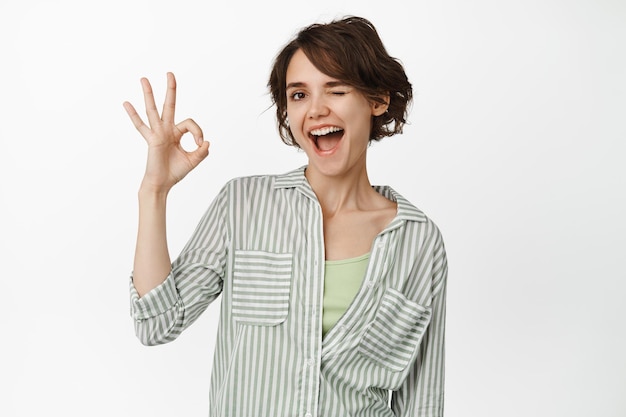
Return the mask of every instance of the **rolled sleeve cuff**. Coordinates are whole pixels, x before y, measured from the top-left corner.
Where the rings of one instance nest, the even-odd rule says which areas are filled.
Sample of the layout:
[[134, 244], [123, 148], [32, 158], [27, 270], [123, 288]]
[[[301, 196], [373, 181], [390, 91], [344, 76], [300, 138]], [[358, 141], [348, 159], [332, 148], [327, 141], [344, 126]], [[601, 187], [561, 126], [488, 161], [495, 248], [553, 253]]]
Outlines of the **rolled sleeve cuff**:
[[134, 285], [132, 274], [130, 278], [130, 316], [136, 320], [142, 320], [152, 318], [161, 315], [174, 307], [177, 303], [179, 298], [172, 273], [170, 273], [164, 282], [141, 297], [139, 295]]

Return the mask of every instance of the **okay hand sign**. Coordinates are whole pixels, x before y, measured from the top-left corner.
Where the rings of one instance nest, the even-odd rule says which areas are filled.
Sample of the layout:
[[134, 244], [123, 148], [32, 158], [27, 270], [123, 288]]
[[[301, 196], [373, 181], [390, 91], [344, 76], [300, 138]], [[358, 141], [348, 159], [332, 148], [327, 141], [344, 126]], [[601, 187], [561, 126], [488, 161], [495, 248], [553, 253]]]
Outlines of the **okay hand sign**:
[[[145, 124], [133, 106], [128, 102], [124, 102], [124, 107], [134, 125], [146, 141], [148, 145], [148, 155], [146, 169], [142, 186], [151, 191], [158, 192], [168, 192], [175, 184], [181, 180], [208, 155], [209, 142], [203, 140], [202, 129], [191, 119], [187, 119], [177, 124], [174, 123], [176, 98], [176, 82], [174, 74], [170, 72], [167, 76], [167, 90], [162, 112], [160, 116], [156, 106], [151, 85], [145, 77], [141, 79], [148, 122], [149, 126]], [[181, 145], [181, 138], [186, 133], [191, 133], [198, 147], [192, 152], [186, 151]]]

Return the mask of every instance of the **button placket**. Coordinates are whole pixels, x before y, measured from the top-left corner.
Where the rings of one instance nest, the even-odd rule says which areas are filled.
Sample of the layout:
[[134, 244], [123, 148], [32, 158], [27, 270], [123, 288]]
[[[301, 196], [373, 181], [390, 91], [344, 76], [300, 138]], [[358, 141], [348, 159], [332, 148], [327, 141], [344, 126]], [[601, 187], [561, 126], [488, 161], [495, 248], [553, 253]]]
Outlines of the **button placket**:
[[[384, 251], [386, 243], [384, 238], [382, 237], [377, 237], [377, 241], [375, 244], [375, 248], [376, 256], [380, 258], [384, 255], [383, 251]], [[369, 290], [373, 289], [376, 285], [376, 278], [377, 274], [373, 274], [366, 284], [366, 286]]]
[[318, 331], [321, 331], [320, 318], [323, 292], [323, 255], [324, 251], [323, 244], [323, 233], [321, 209], [318, 204], [314, 204], [316, 228], [308, 230], [312, 233], [311, 240], [312, 244], [311, 253], [313, 260], [309, 265], [311, 276], [307, 277], [308, 285], [308, 293], [304, 293], [306, 300], [304, 304], [305, 314], [311, 319], [306, 321], [309, 327], [304, 344], [303, 376], [302, 406], [301, 410], [303, 417], [313, 417], [317, 412], [317, 394], [319, 390], [319, 369], [315, 367], [321, 348], [321, 337], [318, 337]]

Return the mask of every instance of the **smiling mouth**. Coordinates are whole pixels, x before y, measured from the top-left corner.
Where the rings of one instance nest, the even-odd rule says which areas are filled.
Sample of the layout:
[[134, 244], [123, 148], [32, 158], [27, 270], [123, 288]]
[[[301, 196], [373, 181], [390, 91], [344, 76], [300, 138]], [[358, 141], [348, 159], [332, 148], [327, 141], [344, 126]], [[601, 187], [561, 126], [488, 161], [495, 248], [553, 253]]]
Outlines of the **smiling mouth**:
[[309, 137], [314, 143], [317, 149], [321, 151], [330, 151], [336, 147], [341, 140], [343, 136], [344, 130], [338, 127], [332, 126], [313, 130], [309, 133]]

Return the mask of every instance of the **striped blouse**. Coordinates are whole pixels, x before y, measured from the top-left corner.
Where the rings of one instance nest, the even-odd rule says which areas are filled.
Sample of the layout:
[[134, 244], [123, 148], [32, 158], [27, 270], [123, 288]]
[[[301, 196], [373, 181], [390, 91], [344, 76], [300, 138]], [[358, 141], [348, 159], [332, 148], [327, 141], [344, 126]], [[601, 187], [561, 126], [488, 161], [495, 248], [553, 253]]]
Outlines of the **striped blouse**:
[[130, 281], [131, 312], [137, 336], [147, 346], [172, 341], [187, 327], [221, 294], [221, 308], [209, 397], [210, 417], [314, 417], [442, 416], [444, 399], [444, 334], [447, 263], [442, 237], [436, 225], [419, 210], [389, 187], [375, 187], [376, 191], [397, 203], [397, 215], [374, 240], [364, 281], [349, 308], [326, 335], [322, 338], [322, 316], [324, 277], [324, 248], [322, 211], [316, 196], [306, 180], [303, 167], [283, 175], [238, 178], [227, 183], [210, 206], [162, 284], [140, 298]]

